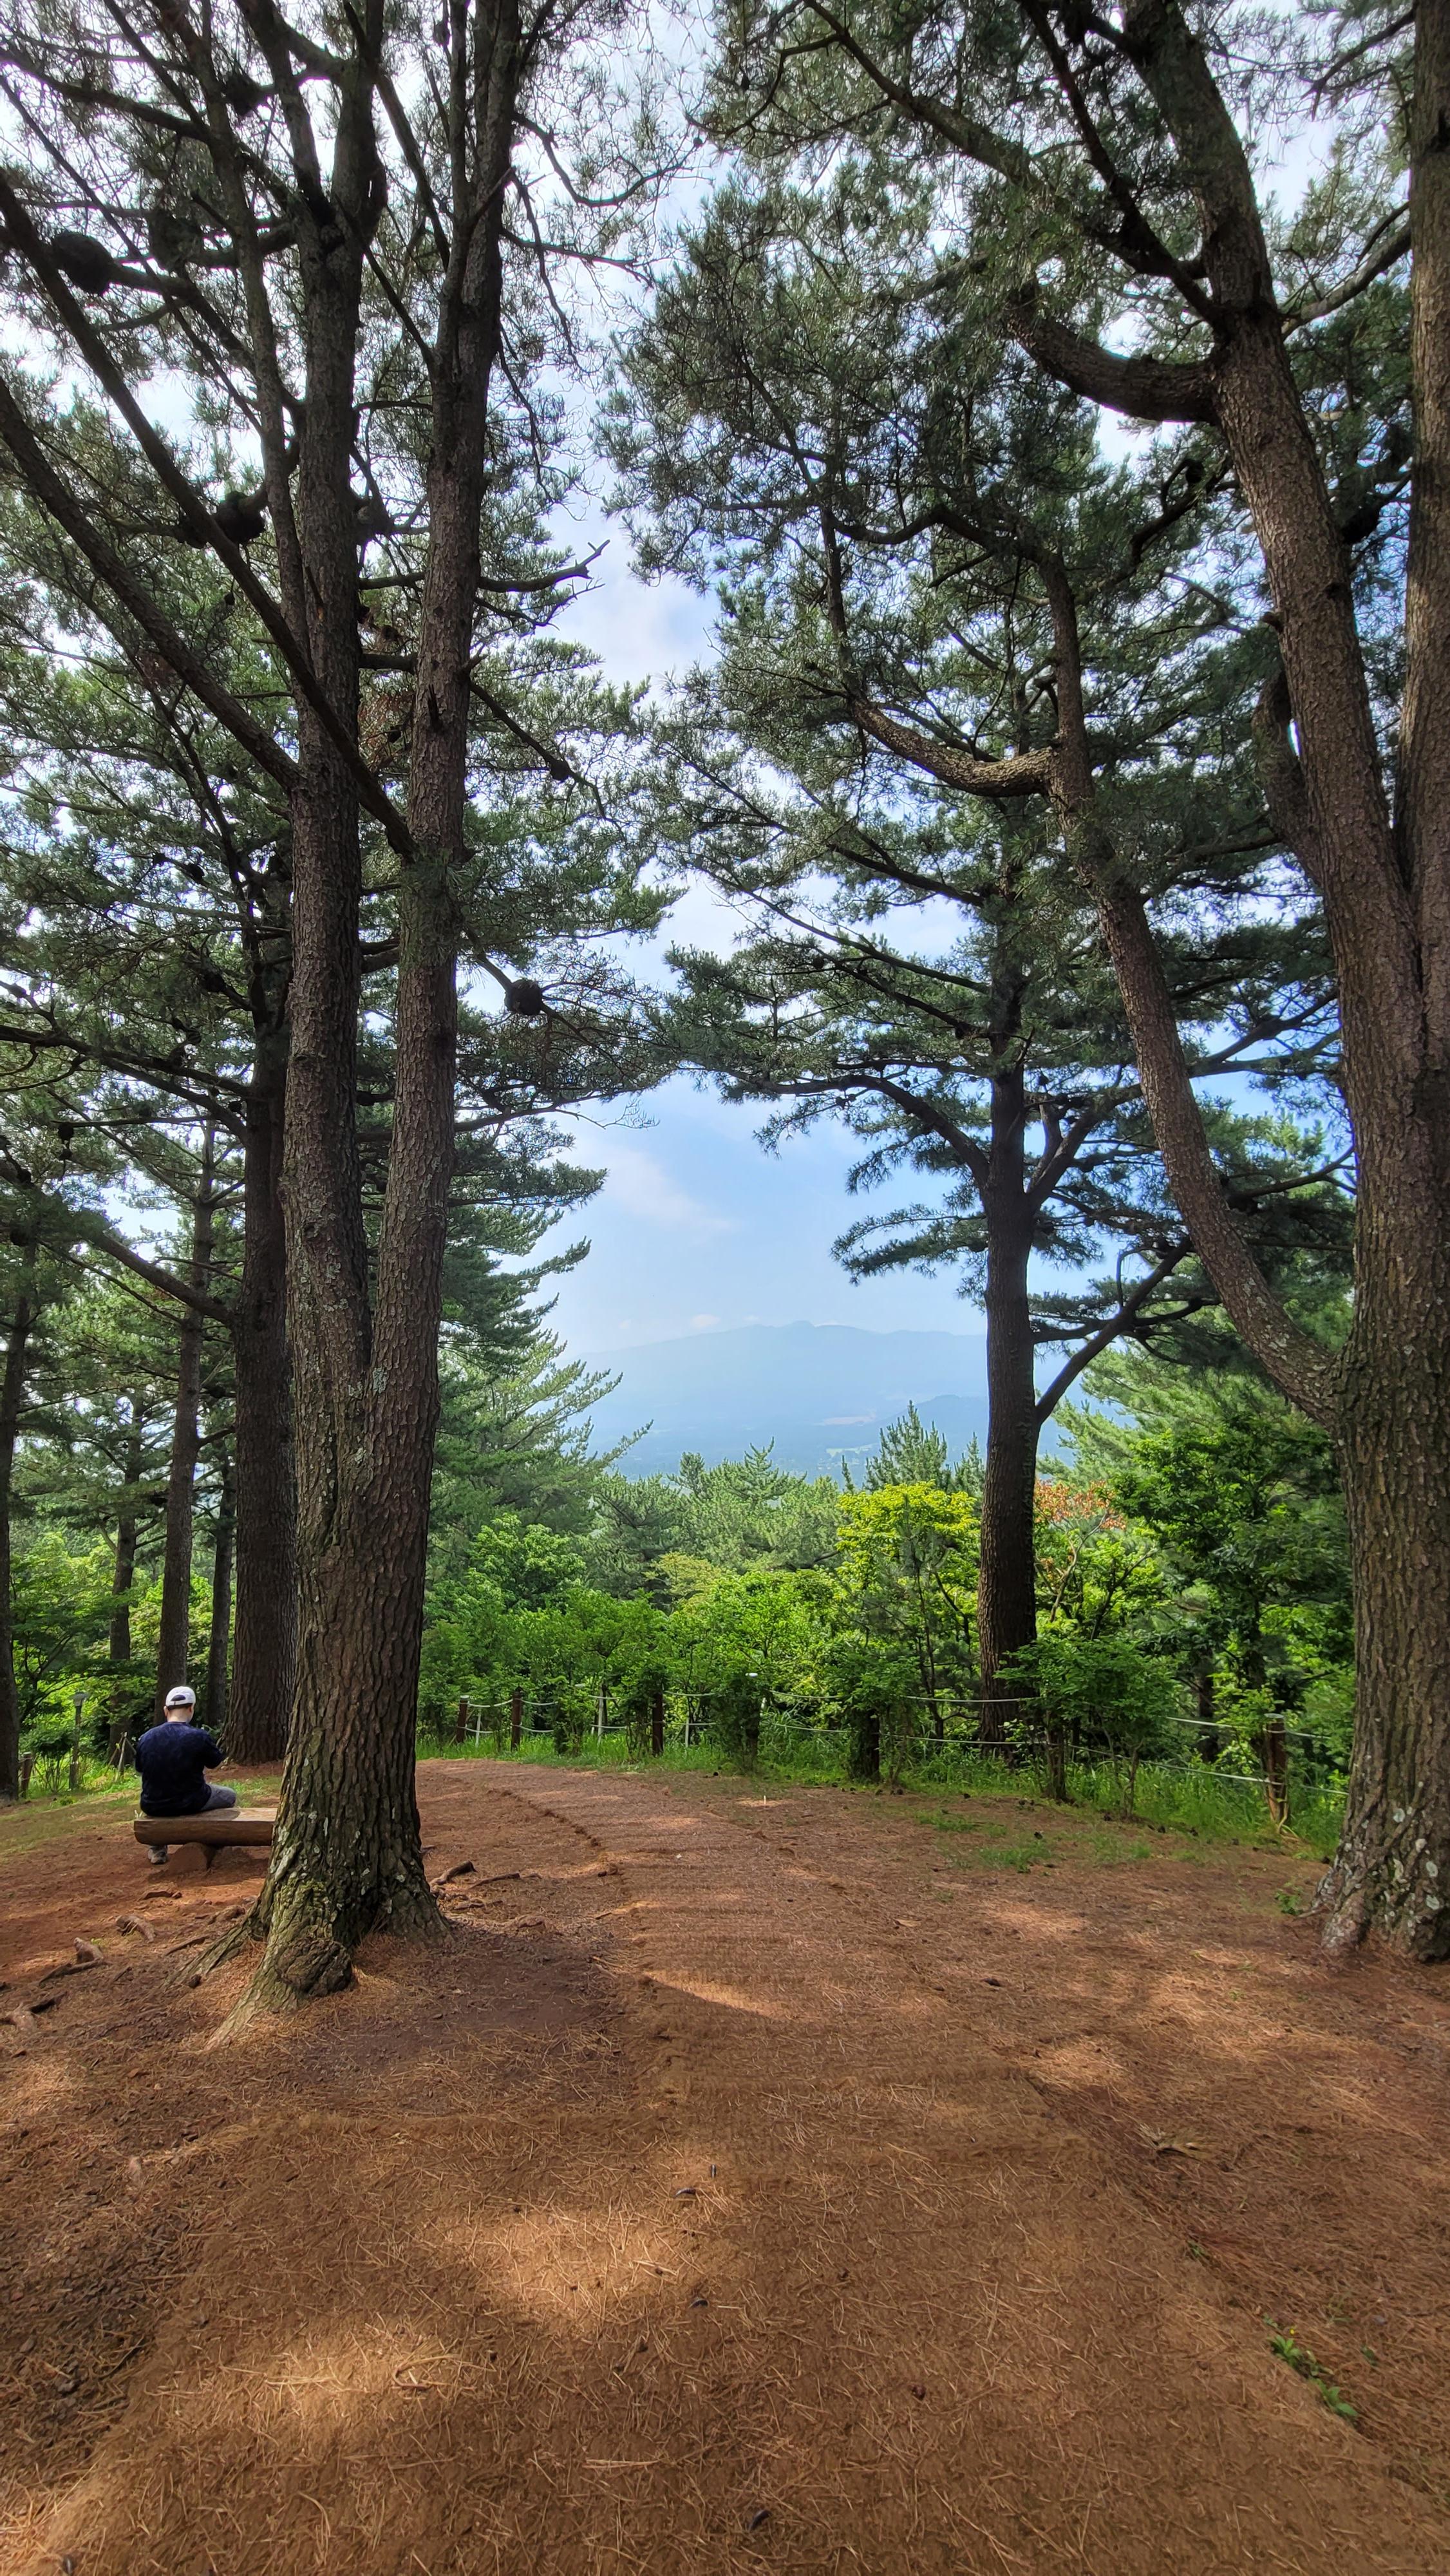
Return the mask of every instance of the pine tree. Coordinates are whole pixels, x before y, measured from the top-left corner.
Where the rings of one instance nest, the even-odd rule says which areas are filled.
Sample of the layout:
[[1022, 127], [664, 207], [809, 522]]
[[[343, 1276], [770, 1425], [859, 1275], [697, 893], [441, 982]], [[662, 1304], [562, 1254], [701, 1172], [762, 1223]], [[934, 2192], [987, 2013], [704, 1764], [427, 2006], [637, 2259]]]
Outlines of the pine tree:
[[[1161, 907], [1164, 968], [1196, 1083], [1248, 1069], [1261, 1080], [1302, 1086], [1322, 1059], [1331, 996], [1321, 928], [1310, 902], [1273, 913], [1276, 852], [1249, 751], [1261, 657], [1161, 579], [1192, 560], [1168, 500], [1098, 457], [1066, 399], [984, 373], [965, 422], [949, 409], [960, 350], [921, 322], [936, 259], [917, 212], [857, 200], [854, 179], [808, 198], [765, 185], [722, 192], [634, 343], [614, 443], [638, 503], [644, 557], [720, 579], [720, 657], [680, 701], [668, 791], [670, 829], [760, 933], [726, 962], [688, 955], [675, 1041], [740, 1096], [798, 1102], [776, 1128], [836, 1109], [868, 1146], [855, 1187], [905, 1167], [947, 1183], [946, 1202], [855, 1226], [837, 1247], [857, 1274], [906, 1261], [961, 1264], [986, 1305], [990, 1412], [982, 1527], [981, 1663], [987, 1692], [1034, 1638], [1033, 1511], [1039, 1429], [1098, 1348], [1213, 1294], [1162, 1180], [1123, 1007], [1086, 895], [1065, 870], [1051, 805], [1024, 792], [973, 799], [958, 776], [1035, 777], [1033, 742], [1053, 716], [1051, 642], [1034, 610], [1021, 493], [1030, 493], [1091, 576], [1092, 630], [1122, 824], [1143, 851]], [[1333, 1148], [1324, 1157], [1212, 1111], [1223, 1181], [1267, 1254], [1300, 1223], [1334, 1233]], [[1116, 1267], [1094, 1290], [1032, 1295], [1032, 1263], [1109, 1257]], [[1068, 1355], [1039, 1392], [1036, 1350], [1055, 1341]], [[1170, 728], [1185, 769], [1165, 779], [1159, 743]], [[978, 750], [995, 733], [1022, 746], [987, 764]]]
[[[634, 372], [649, 438], [626, 418], [618, 441], [662, 563], [798, 553], [799, 676], [866, 741], [965, 800], [1041, 800], [1099, 916], [1172, 1190], [1226, 1308], [1281, 1390], [1332, 1431], [1343, 1468], [1356, 1565], [1359, 1732], [1346, 1834], [1327, 1898], [1332, 1942], [1379, 1923], [1414, 1954], [1439, 1957], [1450, 1938], [1438, 1883], [1450, 1861], [1447, 1323], [1442, 922], [1450, 873], [1440, 769], [1450, 756], [1438, 682], [1446, 602], [1441, 311], [1450, 250], [1438, 140], [1450, 77], [1443, 13], [1420, 13], [1410, 63], [1401, 20], [1377, 17], [1335, 56], [1332, 17], [1285, 34], [1269, 70], [1250, 72], [1233, 52], [1234, 11], [1193, 26], [1173, 0], [1144, 0], [1111, 22], [1032, 8], [857, 12], [848, 31], [816, 0], [722, 12], [711, 121], [718, 141], [745, 141], [761, 182], [720, 209], [668, 291]], [[1163, 949], [1175, 886], [1201, 899], [1218, 854], [1246, 836], [1284, 862], [1264, 890], [1294, 909], [1321, 898], [1338, 984], [1344, 1091], [1357, 1154], [1357, 1297], [1342, 1352], [1305, 1333], [1274, 1292], [1238, 1223], [1194, 1098]], [[1327, 82], [1355, 131], [1292, 229], [1265, 210], [1244, 136], [1272, 83], [1276, 118], [1297, 75], [1304, 109]], [[894, 652], [874, 605], [914, 558], [922, 596], [947, 594], [963, 653], [954, 693], [920, 722], [897, 699], [920, 680], [920, 655]], [[1015, 635], [1011, 687], [967, 668], [982, 607], [990, 598]], [[1095, 441], [1101, 410], [1164, 429], [1113, 467]], [[1249, 795], [1242, 728], [1210, 738], [1227, 683], [1229, 707], [1251, 689], [1259, 786]], [[790, 281], [810, 243], [813, 338]], [[776, 358], [787, 340], [800, 396], [781, 407]], [[1403, 605], [1404, 687], [1383, 638]], [[774, 241], [783, 255], [765, 282], [750, 252]]]
[[[977, 914], [973, 934], [932, 966], [888, 943], [885, 931], [852, 926], [849, 889], [829, 922], [806, 920], [804, 889], [791, 896], [793, 932], [743, 946], [727, 960], [682, 958], [688, 996], [676, 1015], [677, 1041], [695, 1062], [722, 1074], [730, 1097], [781, 1103], [765, 1132], [772, 1142], [833, 1113], [864, 1148], [848, 1182], [857, 1191], [907, 1171], [933, 1187], [932, 1199], [861, 1219], [837, 1241], [837, 1255], [857, 1278], [904, 1266], [951, 1269], [984, 1306], [989, 1413], [982, 1509], [979, 1633], [982, 1688], [990, 1704], [1001, 1668], [1015, 1665], [1035, 1638], [1034, 1506], [1039, 1436], [1086, 1366], [1121, 1336], [1143, 1340], [1214, 1297], [1165, 1188], [1110, 982], [1095, 970], [1090, 940], [1063, 943], [1062, 925], [1043, 927], [1021, 854], [984, 888], [974, 850], [961, 902]], [[1348, 1212], [1316, 1137], [1217, 1108], [1211, 1115], [1221, 1165], [1267, 1259], [1310, 1239], [1330, 1261], [1345, 1256]], [[1212, 1000], [1201, 1074], [1257, 1067], [1302, 1085], [1314, 1063], [1302, 1029], [1292, 1057], [1266, 1055], [1269, 944], [1257, 933], [1236, 962], [1229, 941], [1183, 965]], [[1060, 1274], [1105, 1256], [1112, 1266], [1102, 1278], [1067, 1290]], [[1065, 1355], [1038, 1385], [1038, 1353], [1054, 1346]]]
[[[115, 14], [72, 0], [60, 13], [24, 6], [11, 32], [11, 76], [24, 100], [25, 166], [0, 177], [10, 308], [33, 345], [83, 367], [105, 409], [99, 475], [91, 424], [57, 420], [31, 383], [0, 384], [0, 434], [18, 478], [90, 568], [95, 612], [132, 660], [208, 713], [284, 802], [290, 911], [287, 1060], [281, 1167], [297, 1483], [298, 1646], [288, 1762], [267, 1884], [247, 1932], [265, 1940], [252, 2001], [286, 2002], [339, 1985], [366, 1930], [437, 1931], [418, 1841], [412, 1762], [444, 1254], [454, 1159], [460, 953], [480, 967], [518, 1023], [563, 1019], [531, 952], [508, 951], [519, 908], [490, 902], [490, 772], [534, 774], [533, 813], [610, 818], [597, 781], [580, 770], [563, 720], [542, 736], [482, 667], [521, 614], [544, 615], [585, 571], [546, 543], [540, 517], [559, 492], [540, 363], [570, 350], [550, 265], [621, 253], [658, 176], [658, 130], [600, 90], [584, 47], [616, 14], [523, 21], [508, 0], [475, 0], [450, 21], [441, 83], [432, 12], [386, 18], [377, 0], [320, 45], [274, 7], [193, 15], [172, 1]], [[227, 614], [248, 637], [256, 678], [243, 693], [178, 616], [189, 547], [214, 557]], [[178, 362], [215, 441], [185, 454], [150, 421], [133, 385]], [[384, 1018], [391, 1067], [381, 1136], [360, 1132], [361, 1061]], [[538, 221], [532, 172], [568, 166], [580, 148], [590, 167], [560, 223]], [[55, 254], [54, 207], [96, 243], [87, 285]], [[382, 1211], [372, 1239], [365, 1165], [371, 1155]]]
[[[1157, 555], [1164, 528], [1196, 529], [1195, 595], [1220, 623], [1261, 624], [1257, 740], [1277, 844], [1322, 900], [1338, 983], [1344, 1094], [1355, 1143], [1359, 1209], [1354, 1316], [1339, 1351], [1302, 1332], [1252, 1257], [1218, 1177], [1178, 1040], [1141, 846], [1123, 823], [1101, 644], [1102, 593], [1046, 482], [1003, 485], [981, 447], [968, 508], [908, 471], [892, 521], [1011, 550], [1052, 702], [1035, 728], [993, 726], [972, 743], [905, 741], [869, 669], [842, 674], [857, 722], [974, 796], [1043, 795], [1100, 914], [1172, 1188], [1230, 1315], [1280, 1390], [1331, 1433], [1341, 1463], [1356, 1574], [1357, 1737], [1344, 1839], [1324, 1897], [1329, 1945], [1353, 1943], [1375, 1922], [1413, 1956], [1450, 1951], [1450, 1536], [1450, 1178], [1443, 1146], [1450, 1043], [1450, 728], [1443, 683], [1450, 609], [1450, 383], [1444, 363], [1450, 207], [1442, 139], [1450, 103], [1450, 24], [1443, 9], [1302, 12], [1274, 29], [1230, 6], [1192, 17], [1174, 0], [1135, 0], [1116, 15], [950, 1], [905, 15], [872, 0], [846, 26], [819, 0], [768, 12], [749, 1], [721, 13], [712, 127], [773, 168], [831, 165], [868, 217], [891, 195], [926, 204], [938, 257], [911, 310], [934, 321], [945, 363], [942, 418], [975, 433], [985, 374], [1050, 411], [1057, 389], [1072, 399], [1079, 440], [1106, 414], [1166, 431], [1146, 452], [1160, 500], [1121, 529], [1139, 564]], [[1340, 128], [1329, 168], [1286, 222], [1262, 166], [1268, 132], [1329, 102]], [[849, 530], [826, 487], [826, 556]]]

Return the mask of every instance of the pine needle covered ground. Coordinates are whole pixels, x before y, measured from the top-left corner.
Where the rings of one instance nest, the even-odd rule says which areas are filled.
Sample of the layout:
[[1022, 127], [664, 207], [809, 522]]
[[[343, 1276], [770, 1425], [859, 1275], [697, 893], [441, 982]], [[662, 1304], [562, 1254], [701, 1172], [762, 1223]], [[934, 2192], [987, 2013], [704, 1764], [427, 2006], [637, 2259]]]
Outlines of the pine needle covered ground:
[[[1430, 2569], [1450, 2562], [1445, 2396], [1450, 2319], [1443, 2073], [1450, 2015], [1430, 1972], [1366, 1957], [1332, 1974], [1294, 1914], [1314, 1865], [995, 1799], [860, 1798], [823, 1786], [431, 1762], [419, 1774], [429, 1866], [456, 1926], [441, 1950], [366, 1946], [356, 1988], [225, 2048], [210, 2046], [245, 1971], [186, 1986], [191, 1946], [255, 1885], [259, 1855], [179, 1856], [153, 1878], [120, 1813], [80, 1803], [19, 1849], [4, 1822], [3, 2009], [60, 1997], [34, 2021], [3, 2024], [4, 2576], [452, 2576], [715, 2576], [753, 2569], [876, 2576]], [[44, 1979], [94, 1941], [100, 1963]]]

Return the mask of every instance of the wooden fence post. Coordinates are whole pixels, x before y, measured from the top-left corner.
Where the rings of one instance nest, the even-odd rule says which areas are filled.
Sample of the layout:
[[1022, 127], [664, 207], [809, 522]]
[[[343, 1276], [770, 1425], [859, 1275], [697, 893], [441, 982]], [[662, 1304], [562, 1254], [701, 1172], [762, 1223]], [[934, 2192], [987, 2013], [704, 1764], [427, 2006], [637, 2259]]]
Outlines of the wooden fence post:
[[510, 1709], [510, 1730], [509, 1741], [511, 1750], [517, 1750], [520, 1745], [522, 1726], [524, 1695], [521, 1687], [516, 1686], [511, 1694]]
[[1275, 1715], [1265, 1730], [1262, 1740], [1266, 1793], [1270, 1819], [1276, 1829], [1286, 1829], [1290, 1820], [1290, 1797], [1287, 1736], [1282, 1715]]
[[653, 1692], [651, 1704], [651, 1727], [650, 1750], [655, 1759], [663, 1756], [665, 1742], [665, 1698], [663, 1688], [657, 1686]]
[[466, 1740], [469, 1712], [469, 1702], [466, 1696], [459, 1698], [454, 1727], [454, 1741], [458, 1744], [463, 1744]]

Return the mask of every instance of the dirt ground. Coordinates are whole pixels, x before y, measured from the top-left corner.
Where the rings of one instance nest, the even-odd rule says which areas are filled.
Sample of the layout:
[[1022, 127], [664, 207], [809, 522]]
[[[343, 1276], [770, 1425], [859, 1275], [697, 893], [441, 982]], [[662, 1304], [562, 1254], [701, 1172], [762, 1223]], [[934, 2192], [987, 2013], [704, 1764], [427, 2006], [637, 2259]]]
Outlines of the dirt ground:
[[[683, 1775], [595, 1775], [467, 1761], [426, 1765], [420, 1786], [431, 1873], [474, 1862], [445, 1892], [455, 1937], [428, 1953], [369, 1944], [356, 1989], [238, 2042], [212, 2045], [243, 1972], [186, 1985], [192, 1945], [257, 1883], [261, 1854], [181, 1855], [152, 1873], [121, 1812], [80, 1808], [0, 1825], [0, 2009], [58, 1998], [34, 2023], [0, 2024], [0, 2370], [3, 2576], [735, 2576], [1040, 2576], [1197, 2576], [1227, 2570], [1429, 2573], [1450, 2568], [1450, 2143], [1445, 2122], [1450, 1976], [1366, 1958], [1331, 1974], [1301, 1917], [1312, 1865], [1067, 1817], [1028, 1802], [874, 1797]], [[1355, 2421], [1270, 2348], [1276, 2333], [1312, 2357]], [[45, 1981], [81, 1937], [101, 1963]]]

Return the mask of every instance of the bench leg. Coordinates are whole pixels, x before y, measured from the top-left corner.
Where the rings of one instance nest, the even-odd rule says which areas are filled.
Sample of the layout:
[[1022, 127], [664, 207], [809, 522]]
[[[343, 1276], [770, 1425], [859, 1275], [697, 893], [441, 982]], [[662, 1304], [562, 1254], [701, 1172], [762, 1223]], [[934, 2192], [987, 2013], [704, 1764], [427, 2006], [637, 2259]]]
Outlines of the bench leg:
[[219, 1852], [223, 1847], [221, 1844], [209, 1841], [201, 1845], [204, 1855], [204, 1865], [206, 1872], [210, 1871]]

